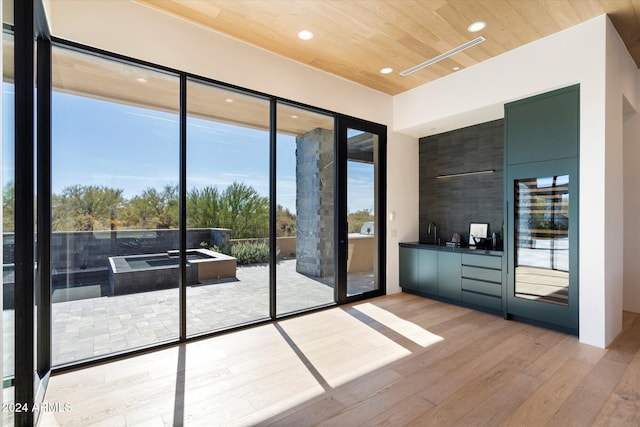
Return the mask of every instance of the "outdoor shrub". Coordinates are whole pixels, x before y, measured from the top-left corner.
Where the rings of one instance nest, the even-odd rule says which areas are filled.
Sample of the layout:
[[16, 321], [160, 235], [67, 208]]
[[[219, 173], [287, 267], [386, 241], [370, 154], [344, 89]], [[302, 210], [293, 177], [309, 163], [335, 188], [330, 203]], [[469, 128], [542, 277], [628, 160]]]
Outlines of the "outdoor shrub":
[[[263, 242], [241, 242], [231, 246], [231, 256], [236, 257], [238, 265], [244, 265], [261, 263], [265, 263], [269, 262], [269, 248], [267, 244]], [[278, 251], [276, 255], [280, 254], [278, 249]]]

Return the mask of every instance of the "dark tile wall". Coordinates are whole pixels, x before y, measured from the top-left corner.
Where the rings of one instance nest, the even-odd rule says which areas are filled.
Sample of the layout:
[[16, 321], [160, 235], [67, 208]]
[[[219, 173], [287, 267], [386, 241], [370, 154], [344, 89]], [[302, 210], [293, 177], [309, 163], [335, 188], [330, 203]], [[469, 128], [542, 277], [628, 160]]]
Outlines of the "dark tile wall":
[[[504, 207], [503, 186], [504, 130], [503, 119], [501, 119], [436, 135], [421, 138], [419, 142], [419, 160], [420, 164], [419, 183], [419, 219], [420, 241], [433, 242], [433, 235], [426, 232], [430, 221], [434, 221], [438, 227], [438, 235], [442, 245], [451, 240], [453, 233], [459, 233], [464, 243], [468, 241], [469, 222], [489, 222], [491, 232], [500, 232], [502, 228]], [[435, 176], [485, 170], [496, 170], [493, 174], [466, 176], [437, 179]]]

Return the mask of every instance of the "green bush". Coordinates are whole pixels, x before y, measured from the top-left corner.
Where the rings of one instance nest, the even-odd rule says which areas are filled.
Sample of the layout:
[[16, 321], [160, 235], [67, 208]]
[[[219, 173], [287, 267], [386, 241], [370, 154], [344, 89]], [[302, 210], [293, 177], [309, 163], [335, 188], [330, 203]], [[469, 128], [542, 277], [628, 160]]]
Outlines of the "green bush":
[[[237, 259], [237, 265], [245, 265], [269, 262], [269, 246], [263, 242], [241, 242], [228, 246], [229, 250], [225, 250], [215, 245], [211, 245], [207, 242], [201, 242], [199, 247], [232, 256]], [[280, 252], [279, 247], [276, 253], [276, 257], [279, 258]]]
[[[231, 246], [231, 256], [236, 257], [238, 265], [245, 265], [261, 263], [269, 263], [269, 246], [263, 242], [241, 242]], [[279, 250], [277, 250], [276, 256], [279, 256]]]

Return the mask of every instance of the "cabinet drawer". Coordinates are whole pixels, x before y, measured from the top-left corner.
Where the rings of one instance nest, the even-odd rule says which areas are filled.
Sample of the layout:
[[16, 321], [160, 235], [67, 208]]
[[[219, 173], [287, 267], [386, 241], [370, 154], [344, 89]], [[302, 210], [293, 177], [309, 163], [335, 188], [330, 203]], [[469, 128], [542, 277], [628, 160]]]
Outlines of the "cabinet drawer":
[[462, 289], [479, 293], [501, 297], [502, 290], [502, 286], [498, 283], [481, 281], [471, 279], [463, 278], [462, 281]]
[[502, 269], [502, 258], [498, 256], [479, 255], [469, 254], [462, 254], [462, 264], [465, 265], [481, 267], [497, 269]]
[[502, 270], [497, 270], [474, 267], [463, 265], [462, 268], [462, 277], [465, 278], [474, 279], [499, 283], [502, 283]]
[[469, 292], [463, 290], [461, 293], [462, 299], [463, 302], [480, 306], [495, 310], [502, 310], [502, 302], [501, 298]]

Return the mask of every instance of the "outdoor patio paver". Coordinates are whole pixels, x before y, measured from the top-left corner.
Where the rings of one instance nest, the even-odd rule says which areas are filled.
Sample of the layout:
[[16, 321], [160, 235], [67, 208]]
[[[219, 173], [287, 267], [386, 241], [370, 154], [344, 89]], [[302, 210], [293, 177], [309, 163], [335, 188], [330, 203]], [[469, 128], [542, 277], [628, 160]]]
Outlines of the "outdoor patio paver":
[[[177, 339], [179, 327], [179, 295], [177, 288], [142, 293], [59, 302], [52, 304], [52, 363], [57, 366]], [[232, 326], [269, 318], [269, 265], [254, 265], [237, 269], [237, 280], [191, 286], [187, 287], [187, 334], [192, 335], [223, 329]], [[278, 315], [333, 303], [335, 290], [330, 285], [295, 272], [296, 260], [278, 261], [276, 272], [277, 278], [277, 311]], [[13, 367], [13, 353], [12, 349], [13, 337], [13, 311], [6, 309], [3, 313], [5, 346], [4, 367]], [[372, 279], [371, 275], [355, 275], [349, 277], [354, 289], [365, 290], [371, 287]]]

